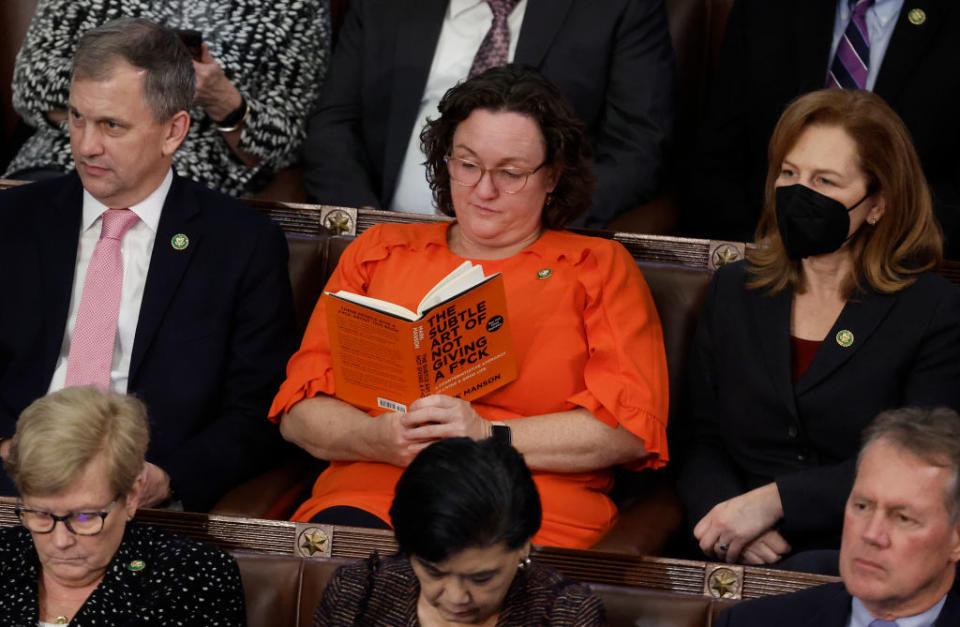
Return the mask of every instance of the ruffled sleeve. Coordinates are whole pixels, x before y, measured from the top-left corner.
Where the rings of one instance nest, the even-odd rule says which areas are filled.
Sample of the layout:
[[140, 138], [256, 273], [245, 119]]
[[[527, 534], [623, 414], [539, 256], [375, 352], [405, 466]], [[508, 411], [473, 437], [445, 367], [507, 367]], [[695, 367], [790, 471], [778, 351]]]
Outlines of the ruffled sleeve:
[[669, 400], [667, 367], [662, 331], [655, 304], [650, 291], [632, 256], [620, 243], [604, 240], [583, 255], [578, 267], [580, 280], [587, 295], [583, 317], [589, 353], [584, 372], [585, 389], [568, 398], [569, 403], [586, 408], [598, 419], [612, 427], [621, 425], [642, 440], [649, 456], [640, 462], [628, 465], [630, 469], [659, 468], [666, 464], [668, 457], [666, 430]]
[[[325, 310], [326, 296], [321, 296], [310, 318], [299, 350], [292, 356], [287, 365], [286, 378], [274, 399], [268, 417], [276, 422], [299, 401], [322, 394], [330, 395], [334, 393], [334, 381]], [[370, 266], [388, 255], [388, 247], [383, 243], [382, 228], [379, 224], [367, 230], [345, 249], [323, 292], [345, 290], [360, 294], [366, 294], [369, 283]]]

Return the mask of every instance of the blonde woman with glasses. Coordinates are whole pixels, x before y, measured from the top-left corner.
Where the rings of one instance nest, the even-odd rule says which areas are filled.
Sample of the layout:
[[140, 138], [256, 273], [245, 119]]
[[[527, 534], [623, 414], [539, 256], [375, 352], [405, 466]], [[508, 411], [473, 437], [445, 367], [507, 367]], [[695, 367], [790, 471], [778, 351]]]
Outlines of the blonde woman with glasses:
[[142, 624], [211, 625], [246, 625], [245, 606], [238, 567], [234, 559], [216, 548], [160, 530], [130, 522], [138, 506], [149, 433], [144, 404], [130, 396], [101, 392], [92, 386], [66, 388], [35, 401], [21, 415], [4, 465], [20, 493], [16, 511], [22, 526], [0, 530], [0, 625], [138, 625]]

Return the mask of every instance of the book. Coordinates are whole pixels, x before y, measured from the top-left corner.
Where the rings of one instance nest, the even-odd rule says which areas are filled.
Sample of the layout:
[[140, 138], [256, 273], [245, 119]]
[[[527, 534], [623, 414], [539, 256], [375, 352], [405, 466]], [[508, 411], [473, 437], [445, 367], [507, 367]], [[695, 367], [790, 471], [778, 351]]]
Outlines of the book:
[[379, 408], [403, 413], [415, 399], [434, 394], [445, 394], [471, 401], [516, 379], [516, 366], [502, 274], [484, 276], [482, 266], [466, 261], [431, 288], [413, 311], [390, 302], [346, 291], [324, 292], [334, 375], [336, 397], [360, 408]]

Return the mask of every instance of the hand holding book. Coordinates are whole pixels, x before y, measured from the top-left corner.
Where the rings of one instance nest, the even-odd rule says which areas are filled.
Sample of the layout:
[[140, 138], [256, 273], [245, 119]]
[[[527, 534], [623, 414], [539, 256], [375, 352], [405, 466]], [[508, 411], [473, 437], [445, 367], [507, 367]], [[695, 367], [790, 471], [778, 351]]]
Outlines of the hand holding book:
[[410, 405], [408, 412], [401, 417], [400, 421], [406, 429], [405, 435], [409, 440], [430, 442], [451, 437], [469, 437], [476, 440], [489, 436], [489, 424], [474, 410], [469, 402], [456, 397], [437, 394], [419, 399]]

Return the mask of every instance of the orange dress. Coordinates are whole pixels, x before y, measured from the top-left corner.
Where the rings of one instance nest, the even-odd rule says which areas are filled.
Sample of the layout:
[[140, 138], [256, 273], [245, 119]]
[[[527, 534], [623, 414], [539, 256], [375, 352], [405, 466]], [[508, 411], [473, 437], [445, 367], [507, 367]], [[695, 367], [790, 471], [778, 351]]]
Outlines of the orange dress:
[[[661, 327], [652, 296], [631, 255], [618, 242], [560, 231], [546, 231], [535, 243], [509, 259], [480, 261], [486, 274], [503, 273], [509, 317], [514, 339], [518, 379], [471, 403], [484, 419], [498, 421], [581, 408], [612, 427], [621, 425], [643, 440], [650, 457], [627, 467], [634, 469], [662, 467], [667, 461], [668, 378]], [[327, 285], [328, 292], [343, 289], [390, 301], [414, 310], [428, 289], [462, 262], [447, 246], [448, 222], [416, 225], [380, 224], [367, 230], [345, 250]], [[607, 495], [612, 485], [612, 469], [603, 468], [587, 472], [532, 471], [543, 505], [543, 523], [534, 543], [585, 549], [598, 541], [617, 519], [617, 509]], [[337, 505], [361, 508], [388, 522], [394, 487], [403, 469], [384, 463], [334, 461], [317, 479], [311, 496], [294, 514], [293, 520], [306, 521], [322, 510]], [[270, 418], [276, 421], [298, 401], [321, 394], [333, 395], [335, 391], [326, 326], [325, 297], [320, 299], [313, 313], [300, 348], [287, 365], [287, 376], [270, 409]]]

